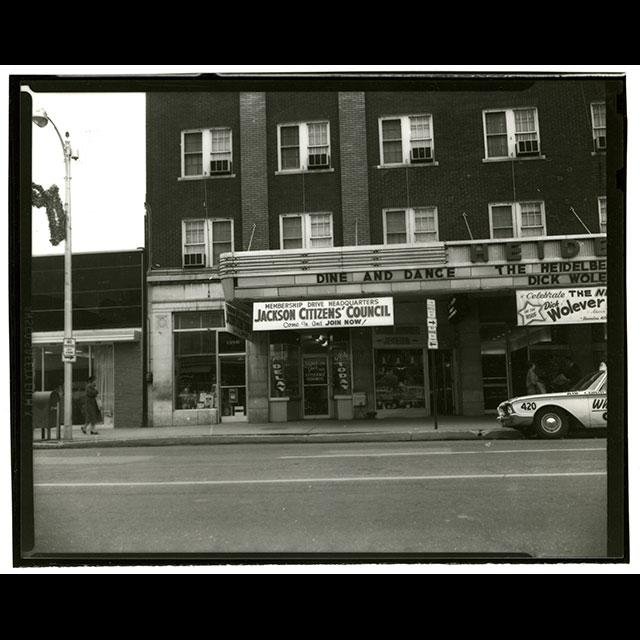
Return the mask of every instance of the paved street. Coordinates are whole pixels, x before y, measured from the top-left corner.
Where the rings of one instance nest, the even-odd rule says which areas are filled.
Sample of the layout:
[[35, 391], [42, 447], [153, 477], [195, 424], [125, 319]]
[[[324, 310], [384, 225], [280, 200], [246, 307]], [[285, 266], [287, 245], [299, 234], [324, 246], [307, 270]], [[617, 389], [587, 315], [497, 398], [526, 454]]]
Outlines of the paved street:
[[535, 557], [574, 558], [606, 556], [606, 439], [574, 439], [562, 441], [489, 441], [196, 446], [34, 451], [36, 553], [122, 553], [126, 552], [203, 553], [244, 552], [525, 553]]

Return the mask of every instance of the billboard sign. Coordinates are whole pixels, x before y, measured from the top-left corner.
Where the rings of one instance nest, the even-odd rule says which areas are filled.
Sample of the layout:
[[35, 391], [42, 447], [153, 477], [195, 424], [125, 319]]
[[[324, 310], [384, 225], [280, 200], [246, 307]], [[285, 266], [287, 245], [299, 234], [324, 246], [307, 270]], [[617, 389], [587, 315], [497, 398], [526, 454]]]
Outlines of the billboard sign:
[[523, 326], [592, 323], [605, 323], [607, 319], [607, 287], [584, 287], [581, 288], [543, 289], [535, 290], [516, 290], [516, 297], [518, 325]]

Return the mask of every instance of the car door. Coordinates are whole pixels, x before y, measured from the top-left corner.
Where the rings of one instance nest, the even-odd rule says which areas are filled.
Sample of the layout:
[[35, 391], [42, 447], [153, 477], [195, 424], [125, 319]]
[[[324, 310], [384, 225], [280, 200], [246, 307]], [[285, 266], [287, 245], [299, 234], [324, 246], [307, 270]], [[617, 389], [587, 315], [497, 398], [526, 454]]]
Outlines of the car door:
[[593, 391], [589, 393], [589, 408], [590, 422], [589, 426], [595, 428], [607, 427], [607, 376], [605, 375], [599, 386]]

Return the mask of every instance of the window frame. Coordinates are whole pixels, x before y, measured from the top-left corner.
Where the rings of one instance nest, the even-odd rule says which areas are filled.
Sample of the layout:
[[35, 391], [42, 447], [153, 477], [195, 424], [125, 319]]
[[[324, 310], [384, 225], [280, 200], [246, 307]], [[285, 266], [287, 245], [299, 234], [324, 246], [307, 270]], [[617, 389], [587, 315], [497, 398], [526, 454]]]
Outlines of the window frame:
[[[602, 152], [606, 152], [607, 148], [607, 137], [606, 114], [606, 102], [602, 101], [590, 102], [591, 125], [592, 131], [593, 149], [594, 153]], [[602, 106], [604, 110], [604, 115], [605, 127], [596, 127], [594, 107], [599, 107]], [[604, 140], [605, 142], [604, 147], [599, 147], [597, 141], [600, 136], [596, 136], [596, 130], [601, 130], [604, 129]]]
[[[296, 251], [309, 250], [317, 250], [333, 248], [335, 243], [333, 212], [322, 211], [320, 212], [290, 213], [284, 214], [280, 214], [279, 219], [280, 250]], [[320, 215], [329, 216], [331, 239], [331, 245], [328, 247], [312, 247], [311, 244], [311, 221], [313, 216], [318, 216]], [[302, 245], [301, 247], [290, 249], [284, 249], [284, 239], [283, 234], [285, 218], [301, 218]]]
[[[600, 196], [597, 198], [598, 204], [599, 226], [600, 233], [607, 233], [607, 196]], [[604, 232], [603, 229], [603, 207], [604, 209]]]
[[[483, 110], [482, 114], [484, 145], [484, 161], [488, 162], [521, 159], [535, 159], [544, 158], [542, 151], [540, 125], [538, 108], [534, 106], [529, 106], [525, 107], [493, 108]], [[534, 111], [535, 132], [537, 137], [538, 151], [536, 153], [518, 155], [517, 146], [517, 139], [515, 111]], [[487, 129], [487, 122], [486, 115], [492, 113], [504, 113], [506, 124], [507, 150], [507, 156], [489, 156], [488, 134]]]
[[[434, 242], [440, 242], [438, 212], [438, 207], [435, 205], [424, 205], [426, 206], [408, 207], [395, 207], [385, 208], [382, 210], [383, 218], [383, 235], [384, 245], [390, 247], [403, 245], [418, 246], [422, 246]], [[430, 209], [434, 211], [435, 232], [436, 239], [426, 242], [419, 242], [415, 240], [416, 233], [415, 214], [417, 210], [422, 210], [424, 209]], [[387, 214], [391, 212], [397, 212], [402, 210], [405, 215], [405, 243], [388, 243], [387, 222]]]
[[[181, 179], [196, 179], [220, 177], [227, 177], [233, 175], [233, 131], [231, 127], [223, 126], [213, 126], [196, 129], [187, 129], [181, 131]], [[211, 158], [213, 154], [213, 131], [229, 131], [229, 152], [223, 152], [229, 155], [229, 172], [210, 172], [210, 166]], [[202, 142], [202, 173], [187, 175], [185, 171], [185, 135], [200, 133]], [[217, 152], [218, 156], [221, 153]]]
[[[488, 204], [488, 208], [490, 232], [490, 239], [503, 240], [507, 240], [511, 238], [504, 237], [500, 238], [496, 238], [494, 234], [494, 229], [492, 211], [492, 207], [511, 207], [511, 214], [513, 234], [512, 239], [519, 238], [525, 238], [527, 239], [547, 236], [546, 209], [544, 200], [525, 200], [514, 202], [493, 202]], [[542, 235], [536, 236], [526, 236], [522, 234], [522, 204], [540, 204], [540, 208], [543, 230]]]
[[[235, 247], [234, 222], [234, 218], [223, 218], [219, 217], [207, 218], [200, 217], [196, 218], [182, 218], [182, 268], [203, 268], [217, 270], [219, 264], [213, 264], [213, 259], [214, 255], [213, 246], [215, 242], [214, 237], [213, 230], [215, 222], [229, 222], [231, 226], [231, 252], [233, 252]], [[201, 266], [191, 265], [186, 265], [184, 260], [186, 245], [186, 222], [204, 222], [205, 264]]]
[[[331, 150], [331, 127], [329, 119], [319, 119], [306, 121], [281, 123], [277, 124], [277, 159], [278, 173], [291, 173], [328, 171], [332, 171]], [[310, 146], [309, 125], [317, 125], [322, 124], [326, 125], [327, 141], [327, 145], [321, 145], [327, 147], [327, 165], [321, 165], [316, 168], [309, 168], [309, 150]], [[281, 128], [298, 127], [299, 166], [295, 168], [283, 168], [282, 163], [282, 147]], [[314, 145], [316, 147], [320, 145]]]
[[[379, 159], [380, 167], [388, 168], [410, 166], [427, 166], [436, 164], [435, 153], [435, 142], [434, 119], [432, 113], [416, 113], [412, 114], [400, 115], [379, 116], [378, 121]], [[423, 118], [425, 117], [429, 119], [430, 132], [431, 138], [431, 160], [424, 162], [411, 162], [411, 118]], [[402, 158], [402, 162], [386, 163], [384, 155], [383, 121], [400, 120], [401, 132]]]

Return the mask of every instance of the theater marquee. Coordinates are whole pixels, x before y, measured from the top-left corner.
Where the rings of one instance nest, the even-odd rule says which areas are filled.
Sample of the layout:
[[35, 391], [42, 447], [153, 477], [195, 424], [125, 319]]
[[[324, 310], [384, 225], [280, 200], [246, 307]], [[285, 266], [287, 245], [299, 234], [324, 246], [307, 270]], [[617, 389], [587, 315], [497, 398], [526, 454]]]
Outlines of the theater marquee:
[[394, 324], [393, 297], [367, 298], [324, 300], [286, 301], [262, 302], [253, 304], [253, 331], [260, 331], [290, 329], [308, 329], [334, 327], [347, 327], [382, 326]]

